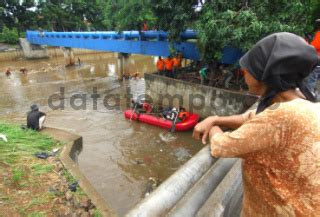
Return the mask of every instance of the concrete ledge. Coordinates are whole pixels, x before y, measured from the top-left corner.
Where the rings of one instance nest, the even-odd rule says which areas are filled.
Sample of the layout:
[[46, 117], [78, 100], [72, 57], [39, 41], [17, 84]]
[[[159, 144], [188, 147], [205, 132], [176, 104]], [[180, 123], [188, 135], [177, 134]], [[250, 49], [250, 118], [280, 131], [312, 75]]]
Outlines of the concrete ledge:
[[104, 216], [117, 216], [113, 209], [111, 207], [100, 195], [91, 184], [88, 180], [82, 173], [76, 162], [78, 156], [82, 150], [82, 137], [72, 133], [63, 130], [52, 128], [45, 128], [40, 132], [47, 135], [53, 138], [53, 139], [61, 141], [64, 145], [60, 155], [60, 159], [67, 170], [79, 181], [79, 185], [103, 215]]

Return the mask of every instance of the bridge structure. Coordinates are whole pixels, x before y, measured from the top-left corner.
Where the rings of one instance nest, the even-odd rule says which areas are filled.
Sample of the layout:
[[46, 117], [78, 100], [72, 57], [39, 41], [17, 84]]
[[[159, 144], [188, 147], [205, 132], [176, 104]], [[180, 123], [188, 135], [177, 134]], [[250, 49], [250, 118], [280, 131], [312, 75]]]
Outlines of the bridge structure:
[[[163, 31], [126, 31], [118, 32], [114, 31], [88, 32], [58, 32], [36, 31], [26, 31], [26, 39], [32, 44], [40, 45], [57, 46], [72, 48], [77, 48], [93, 50], [131, 54], [138, 54], [156, 56], [162, 56], [166, 57], [170, 55], [172, 50], [182, 53], [184, 58], [194, 60], [201, 60], [201, 55], [197, 46], [197, 33], [192, 30], [188, 30], [180, 34], [180, 40], [172, 43], [168, 41], [168, 34]], [[228, 64], [233, 64], [241, 57], [242, 52], [237, 49], [230, 47], [226, 47], [223, 52], [221, 63]]]

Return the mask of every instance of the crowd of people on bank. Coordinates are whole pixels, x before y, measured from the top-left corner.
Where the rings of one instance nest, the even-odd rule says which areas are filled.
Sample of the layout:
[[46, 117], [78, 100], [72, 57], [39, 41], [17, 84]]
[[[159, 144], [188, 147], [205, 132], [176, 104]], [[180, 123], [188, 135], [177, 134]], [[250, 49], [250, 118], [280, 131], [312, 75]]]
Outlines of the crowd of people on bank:
[[157, 70], [160, 75], [162, 75], [173, 78], [176, 78], [177, 73], [179, 68], [181, 68], [183, 55], [180, 53], [174, 56], [171, 55], [163, 59], [160, 55], [159, 57], [156, 64]]

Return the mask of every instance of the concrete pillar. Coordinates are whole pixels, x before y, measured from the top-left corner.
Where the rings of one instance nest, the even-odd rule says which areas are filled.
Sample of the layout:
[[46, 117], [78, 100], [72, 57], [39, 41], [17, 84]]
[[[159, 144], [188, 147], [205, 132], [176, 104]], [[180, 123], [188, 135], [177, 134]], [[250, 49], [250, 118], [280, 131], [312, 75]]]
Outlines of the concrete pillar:
[[72, 48], [65, 47], [61, 47], [61, 49], [62, 49], [65, 61], [65, 65], [66, 67], [69, 66], [73, 66], [75, 63], [75, 58], [74, 53]]
[[21, 38], [20, 37], [19, 42], [21, 46], [25, 57], [29, 59], [36, 59], [45, 58], [49, 58], [49, 54], [47, 49], [42, 47], [40, 45], [36, 45], [30, 44], [25, 38]]
[[118, 53], [117, 58], [118, 56], [117, 62], [118, 60], [117, 69], [118, 75], [118, 79], [121, 80], [124, 78], [129, 78], [130, 75], [129, 74], [127, 70], [128, 60], [128, 59], [130, 55], [126, 53]]

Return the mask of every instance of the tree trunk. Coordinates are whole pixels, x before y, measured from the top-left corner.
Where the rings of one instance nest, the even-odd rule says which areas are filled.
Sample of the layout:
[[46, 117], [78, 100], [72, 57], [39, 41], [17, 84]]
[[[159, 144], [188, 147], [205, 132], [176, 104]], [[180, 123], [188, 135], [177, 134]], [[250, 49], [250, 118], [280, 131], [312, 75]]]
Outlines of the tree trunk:
[[211, 61], [213, 62], [209, 63], [209, 71], [210, 73], [208, 77], [209, 79], [209, 86], [214, 86], [214, 79], [217, 69], [217, 62], [215, 61]]

